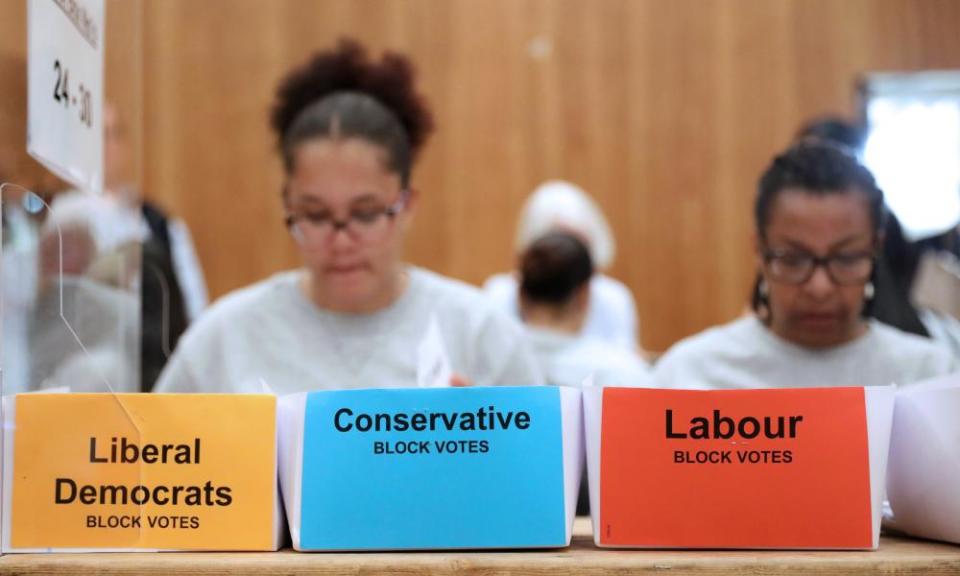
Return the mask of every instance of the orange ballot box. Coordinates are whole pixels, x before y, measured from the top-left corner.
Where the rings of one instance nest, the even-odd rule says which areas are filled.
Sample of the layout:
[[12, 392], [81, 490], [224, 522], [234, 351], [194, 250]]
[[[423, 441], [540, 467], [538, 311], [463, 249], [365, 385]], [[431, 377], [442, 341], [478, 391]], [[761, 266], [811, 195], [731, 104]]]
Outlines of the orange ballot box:
[[845, 549], [872, 549], [878, 547], [886, 466], [895, 394], [892, 387], [701, 391], [624, 388], [584, 389], [584, 406], [591, 509], [596, 545], [606, 547], [666, 548]]
[[276, 398], [271, 395], [91, 394], [23, 394], [4, 398], [3, 507], [3, 552], [170, 550], [277, 550], [283, 528], [277, 485], [276, 426]]

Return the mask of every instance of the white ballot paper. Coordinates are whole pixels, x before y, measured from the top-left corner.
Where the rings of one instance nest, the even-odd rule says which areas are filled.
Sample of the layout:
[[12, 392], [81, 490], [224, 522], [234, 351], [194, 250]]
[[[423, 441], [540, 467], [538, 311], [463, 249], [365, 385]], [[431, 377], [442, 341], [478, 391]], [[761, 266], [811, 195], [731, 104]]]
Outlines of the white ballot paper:
[[444, 387], [449, 386], [453, 374], [446, 349], [436, 316], [431, 316], [431, 318], [425, 335], [418, 347], [417, 382], [418, 387]]
[[885, 525], [915, 536], [960, 543], [960, 373], [924, 381], [899, 390], [896, 399], [887, 483], [887, 491], [892, 513], [884, 516]]

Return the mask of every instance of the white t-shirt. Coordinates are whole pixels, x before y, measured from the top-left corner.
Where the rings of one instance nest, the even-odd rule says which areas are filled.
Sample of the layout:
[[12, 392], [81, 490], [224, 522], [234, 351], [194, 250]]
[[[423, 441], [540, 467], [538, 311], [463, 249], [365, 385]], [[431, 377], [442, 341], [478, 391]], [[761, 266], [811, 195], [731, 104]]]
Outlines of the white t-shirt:
[[318, 308], [300, 291], [298, 271], [286, 272], [235, 292], [218, 301], [187, 331], [156, 385], [157, 392], [229, 392], [262, 390], [261, 383], [277, 394], [323, 389], [402, 387], [417, 386], [418, 348], [435, 317], [452, 371], [469, 379], [475, 385], [540, 385], [544, 380], [524, 342], [521, 326], [497, 310], [473, 287], [418, 268], [409, 268], [409, 284], [401, 297], [388, 307], [371, 314], [340, 314]]
[[960, 361], [960, 320], [954, 316], [950, 315], [930, 309], [917, 307], [918, 316], [929, 334], [931, 341], [943, 347], [948, 350]]
[[528, 326], [526, 330], [528, 341], [548, 384], [580, 387], [588, 376], [593, 376], [594, 386], [645, 387], [653, 386], [648, 365], [636, 354], [620, 347], [596, 340]]
[[654, 366], [654, 378], [657, 385], [664, 388], [727, 389], [844, 386], [904, 385], [960, 369], [953, 357], [945, 350], [920, 337], [903, 332], [875, 321], [870, 321], [866, 332], [854, 341], [824, 350], [801, 347], [780, 338], [753, 315], [705, 331], [677, 343]]
[[[638, 332], [637, 313], [632, 295], [627, 287], [617, 280], [601, 274], [595, 274], [591, 280], [589, 308], [581, 335], [617, 345], [632, 351], [637, 350]], [[502, 309], [515, 317], [519, 318], [518, 291], [518, 283], [515, 275], [508, 273], [494, 275], [488, 278], [483, 287], [486, 294]]]
[[31, 317], [30, 340], [31, 370], [29, 380], [29, 389], [38, 390], [67, 386], [74, 392], [139, 392], [140, 326], [140, 303], [138, 294], [93, 281], [85, 277], [63, 276], [59, 282], [53, 282], [42, 292]]

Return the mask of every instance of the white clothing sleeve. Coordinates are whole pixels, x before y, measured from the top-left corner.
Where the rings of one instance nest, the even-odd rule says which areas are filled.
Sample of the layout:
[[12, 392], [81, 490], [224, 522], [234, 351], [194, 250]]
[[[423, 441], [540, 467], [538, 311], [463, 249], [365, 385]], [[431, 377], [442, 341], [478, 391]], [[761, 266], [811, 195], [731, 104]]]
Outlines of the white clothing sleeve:
[[179, 219], [169, 219], [168, 224], [173, 265], [184, 300], [188, 320], [192, 322], [196, 320], [208, 303], [208, 294], [203, 272], [189, 230], [183, 221]]

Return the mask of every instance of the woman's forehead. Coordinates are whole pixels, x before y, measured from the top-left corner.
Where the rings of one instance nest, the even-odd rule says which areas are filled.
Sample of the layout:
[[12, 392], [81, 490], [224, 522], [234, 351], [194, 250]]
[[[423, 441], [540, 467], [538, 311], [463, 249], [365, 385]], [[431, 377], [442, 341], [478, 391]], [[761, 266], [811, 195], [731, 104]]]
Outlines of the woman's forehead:
[[336, 177], [346, 177], [368, 179], [399, 179], [399, 175], [391, 171], [387, 162], [387, 153], [381, 146], [358, 138], [316, 138], [303, 143], [296, 149], [294, 167], [291, 176], [295, 179], [308, 179]]
[[377, 146], [358, 139], [337, 140], [323, 139], [305, 143], [299, 152], [288, 190], [290, 202], [305, 204], [346, 205], [365, 202], [390, 201], [400, 188], [400, 176], [388, 170], [382, 159], [382, 151]]
[[371, 204], [382, 203], [386, 196], [385, 194], [376, 192], [360, 192], [353, 194], [348, 193], [340, 194], [325, 194], [321, 191], [316, 191], [308, 189], [301, 189], [293, 188], [289, 196], [289, 201], [293, 204], [310, 208], [324, 208], [345, 202], [350, 205]]
[[864, 194], [855, 189], [825, 193], [799, 189], [787, 189], [779, 193], [772, 204], [764, 236], [769, 240], [781, 239], [816, 247], [829, 247], [861, 238], [870, 243], [875, 233], [868, 201]]

